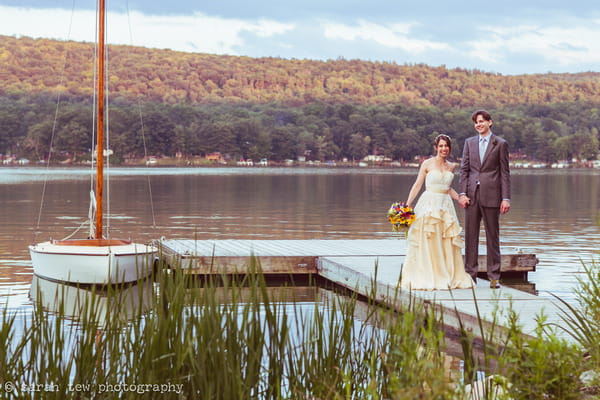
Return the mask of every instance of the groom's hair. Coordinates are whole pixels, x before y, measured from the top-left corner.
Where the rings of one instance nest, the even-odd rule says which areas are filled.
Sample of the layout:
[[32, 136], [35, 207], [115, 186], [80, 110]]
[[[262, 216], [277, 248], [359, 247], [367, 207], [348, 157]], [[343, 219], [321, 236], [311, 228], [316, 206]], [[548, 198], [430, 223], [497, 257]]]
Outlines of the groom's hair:
[[491, 121], [492, 119], [491, 115], [488, 111], [482, 109], [474, 111], [471, 117], [473, 121], [474, 123], [479, 115], [480, 115], [487, 121]]

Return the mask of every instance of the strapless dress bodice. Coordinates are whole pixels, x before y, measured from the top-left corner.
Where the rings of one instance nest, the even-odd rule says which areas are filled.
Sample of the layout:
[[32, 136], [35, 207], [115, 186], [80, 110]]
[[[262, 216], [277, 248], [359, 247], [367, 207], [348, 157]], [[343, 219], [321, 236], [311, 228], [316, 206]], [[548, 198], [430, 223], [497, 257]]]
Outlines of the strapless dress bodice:
[[445, 170], [446, 171], [436, 170], [432, 170], [427, 173], [425, 182], [426, 190], [435, 193], [446, 193], [449, 189], [454, 178], [453, 172]]

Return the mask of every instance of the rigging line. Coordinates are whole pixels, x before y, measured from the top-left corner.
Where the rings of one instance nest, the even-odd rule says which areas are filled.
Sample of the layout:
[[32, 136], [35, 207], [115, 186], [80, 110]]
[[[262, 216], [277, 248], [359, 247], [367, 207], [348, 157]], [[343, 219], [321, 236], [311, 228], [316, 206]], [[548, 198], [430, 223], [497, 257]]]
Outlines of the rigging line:
[[[97, 109], [98, 95], [96, 87], [96, 83], [98, 79], [97, 71], [98, 67], [98, 58], [99, 52], [97, 39], [94, 43], [94, 56], [93, 79], [93, 91], [92, 114], [93, 115], [92, 122], [91, 150], [90, 155], [91, 160], [90, 167], [90, 191], [94, 191], [95, 187], [94, 182], [94, 173], [96, 166], [95, 149], [97, 130], [97, 123], [98, 113]], [[95, 26], [94, 37], [97, 38], [99, 27], [97, 18], [94, 18]], [[99, 13], [99, 4], [97, 4], [96, 13]]]
[[[89, 221], [89, 238], [96, 238], [95, 215], [97, 205], [95, 199], [95, 177], [96, 161], [95, 152], [97, 129], [96, 130], [98, 114], [97, 109], [98, 95], [95, 83], [97, 82], [98, 78], [97, 72], [98, 66], [98, 58], [99, 52], [97, 39], [95, 40], [94, 53], [94, 58], [93, 79], [94, 85], [92, 107], [92, 127], [90, 161], [90, 192], [91, 196], [90, 201], [90, 209], [88, 213]], [[99, 29], [98, 18], [94, 18], [95, 26], [94, 37], [97, 38]], [[99, 7], [99, 2], [96, 5], [96, 16], [100, 12]]]
[[[106, 201], [102, 202], [105, 204], [106, 212], [102, 215], [105, 222], [103, 232], [99, 232], [100, 238], [104, 238], [104, 233], [106, 233], [106, 238], [110, 238], [110, 223], [111, 219], [110, 198], [110, 158], [107, 149], [110, 149], [109, 140], [110, 135], [109, 122], [109, 114], [110, 112], [108, 108], [109, 100], [109, 81], [108, 77], [109, 65], [109, 47], [106, 40], [107, 38], [107, 31], [105, 28], [104, 35], [104, 40], [105, 44], [104, 49], [104, 61], [105, 67], [102, 73], [104, 76], [104, 98], [98, 97], [97, 102], [103, 102], [104, 114], [104, 124], [103, 135], [104, 139], [102, 148], [98, 148], [96, 152], [102, 152], [104, 156], [103, 158], [104, 162], [103, 166], [107, 172], [97, 179], [104, 179], [103, 190]], [[108, 13], [104, 13], [104, 26], [107, 26], [108, 17]], [[101, 132], [97, 132], [98, 136]]]
[[[55, 111], [49, 145], [47, 162], [46, 163], [39, 210], [37, 219], [36, 230], [39, 230], [44, 203], [48, 179], [48, 173], [50, 165], [52, 153], [52, 148], [56, 132], [61, 99], [63, 91], [59, 90], [57, 94]], [[65, 50], [63, 56], [63, 64], [61, 70], [58, 87], [64, 87], [63, 82], [65, 81], [68, 51], [68, 46], [65, 46]], [[75, 0], [73, 0], [72, 3], [71, 16], [68, 27], [67, 34], [67, 41], [71, 37], [71, 33], [73, 25], [75, 6]]]
[[87, 220], [83, 222], [72, 232], [72, 233], [61, 239], [61, 241], [65, 241], [70, 239], [82, 229], [88, 222]]
[[[140, 94], [137, 97], [137, 105], [140, 121], [142, 140], [144, 152], [144, 160], [147, 160], [148, 155], [147, 148], [145, 133], [145, 128], [140, 98]], [[153, 201], [152, 186], [151, 184], [150, 175], [146, 174], [148, 189], [151, 212], [152, 220], [152, 224], [153, 228], [156, 228], [156, 222], [154, 206]], [[133, 46], [133, 34], [131, 24], [131, 19], [129, 7], [129, 1], [126, 1], [126, 9], [128, 22], [128, 26], [130, 39], [130, 42]], [[138, 80], [137, 72], [134, 68], [133, 72], [134, 76], [134, 81]], [[146, 164], [146, 169], [150, 168], [148, 164]]]
[[110, 111], [108, 107], [110, 94], [108, 81], [109, 62], [109, 47], [106, 45], [106, 53], [105, 60], [106, 58], [105, 85], [105, 113], [106, 117], [105, 140], [105, 144], [104, 149], [99, 150], [105, 152], [105, 160], [106, 175], [105, 179], [106, 185], [105, 184], [106, 194], [106, 232], [107, 238], [110, 238], [111, 207], [110, 206], [111, 202], [110, 200], [111, 186], [110, 177], [111, 177], [110, 168]]

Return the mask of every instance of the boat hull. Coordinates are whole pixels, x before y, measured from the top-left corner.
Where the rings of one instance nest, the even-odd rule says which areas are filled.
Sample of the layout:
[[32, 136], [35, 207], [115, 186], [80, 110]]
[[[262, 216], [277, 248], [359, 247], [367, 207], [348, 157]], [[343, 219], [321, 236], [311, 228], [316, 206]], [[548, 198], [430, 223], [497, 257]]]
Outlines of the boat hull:
[[148, 276], [152, 273], [157, 252], [155, 247], [148, 245], [120, 241], [99, 243], [90, 240], [90, 245], [86, 245], [84, 241], [76, 241], [79, 243], [68, 244], [64, 241], [60, 242], [49, 241], [29, 246], [34, 273], [39, 276], [48, 279], [64, 282], [87, 284], [113, 284], [133, 282]]

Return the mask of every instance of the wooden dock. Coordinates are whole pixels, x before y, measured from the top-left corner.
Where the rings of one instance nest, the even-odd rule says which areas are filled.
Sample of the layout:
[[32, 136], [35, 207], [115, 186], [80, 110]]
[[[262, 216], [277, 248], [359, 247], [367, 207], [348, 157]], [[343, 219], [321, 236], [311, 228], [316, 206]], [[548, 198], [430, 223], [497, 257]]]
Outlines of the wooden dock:
[[[163, 240], [157, 243], [163, 257], [169, 265], [181, 267], [194, 274], [246, 274], [251, 255], [259, 259], [263, 274], [315, 274], [348, 289], [369, 297], [375, 288], [378, 302], [400, 309], [411, 301], [422, 301], [427, 307], [434, 307], [441, 312], [446, 326], [457, 330], [459, 318], [476, 337], [481, 337], [477, 314], [477, 307], [484, 322], [484, 334], [491, 326], [495, 315], [498, 332], [507, 324], [509, 306], [516, 311], [520, 318], [524, 333], [533, 334], [536, 327], [535, 317], [543, 312], [549, 321], [562, 325], [558, 302], [504, 286], [496, 290], [490, 289], [488, 280], [479, 279], [475, 289], [400, 292], [397, 286], [405, 253], [405, 241], [396, 239], [374, 239], [370, 240]], [[524, 254], [513, 249], [502, 248], [502, 276], [522, 275], [535, 270], [538, 261], [534, 254]], [[480, 272], [485, 272], [485, 249], [481, 249], [480, 262]]]
[[[200, 274], [223, 273], [227, 274], [244, 273], [250, 254], [259, 257], [264, 274], [298, 273], [318, 273], [318, 260], [324, 257], [359, 256], [396, 256], [399, 269], [406, 255], [406, 241], [397, 239], [345, 240], [201, 240], [179, 239], [177, 240], [164, 240], [158, 243], [164, 257], [173, 265], [183, 265], [189, 272]], [[538, 260], [534, 254], [526, 254], [515, 248], [502, 248], [501, 271], [503, 277], [519, 277], [525, 279], [528, 272], [535, 271]], [[486, 248], [481, 246], [479, 260], [480, 273], [486, 273]]]

